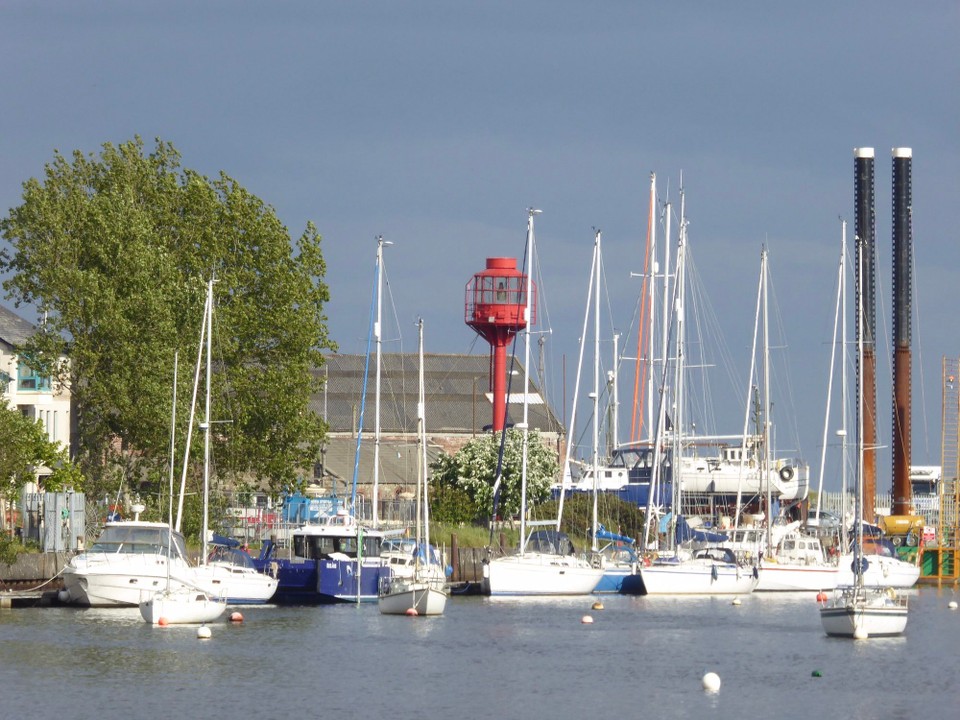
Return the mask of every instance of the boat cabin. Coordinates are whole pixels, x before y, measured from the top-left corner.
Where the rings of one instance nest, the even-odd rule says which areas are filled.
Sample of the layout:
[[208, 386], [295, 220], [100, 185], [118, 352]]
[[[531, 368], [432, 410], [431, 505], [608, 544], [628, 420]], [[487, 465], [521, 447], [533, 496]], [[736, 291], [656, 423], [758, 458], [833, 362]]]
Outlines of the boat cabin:
[[[166, 524], [136, 521], [107, 522], [104, 529], [88, 552], [110, 554], [149, 554], [166, 555], [170, 546], [172, 556], [186, 558], [185, 542], [181, 533], [175, 531], [171, 532]], [[172, 538], [172, 548], [168, 541]]]

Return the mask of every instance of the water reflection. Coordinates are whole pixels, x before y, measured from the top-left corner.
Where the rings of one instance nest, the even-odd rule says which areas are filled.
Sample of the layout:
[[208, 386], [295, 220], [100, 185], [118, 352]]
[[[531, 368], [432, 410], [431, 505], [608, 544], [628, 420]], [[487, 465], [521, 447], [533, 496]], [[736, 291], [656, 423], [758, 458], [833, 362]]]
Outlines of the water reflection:
[[[397, 717], [397, 708], [428, 709], [431, 716], [548, 717], [709, 717], [713, 718], [794, 717], [841, 713], [850, 717], [904, 717], [922, 703], [925, 711], [949, 718], [960, 695], [960, 681], [954, 672], [924, 672], [923, 668], [951, 668], [960, 639], [960, 613], [946, 609], [952, 594], [927, 587], [911, 599], [911, 615], [905, 637], [853, 642], [824, 636], [812, 595], [749, 595], [736, 607], [729, 598], [657, 598], [603, 597], [604, 610], [592, 610], [593, 598], [454, 598], [440, 618], [381, 616], [375, 605], [288, 608], [245, 607], [243, 623], [217, 622], [210, 641], [197, 640], [195, 626], [152, 627], [141, 621], [136, 610], [15, 609], [0, 612], [0, 681], [5, 689], [3, 717], [34, 717], [41, 706], [71, 716], [71, 720], [102, 719], [106, 708], [129, 708], [135, 717], [212, 715], [245, 718], [312, 717], [340, 713], [361, 717]], [[700, 678], [710, 670], [723, 680], [719, 694], [703, 693]], [[588, 613], [594, 624], [579, 622]]]

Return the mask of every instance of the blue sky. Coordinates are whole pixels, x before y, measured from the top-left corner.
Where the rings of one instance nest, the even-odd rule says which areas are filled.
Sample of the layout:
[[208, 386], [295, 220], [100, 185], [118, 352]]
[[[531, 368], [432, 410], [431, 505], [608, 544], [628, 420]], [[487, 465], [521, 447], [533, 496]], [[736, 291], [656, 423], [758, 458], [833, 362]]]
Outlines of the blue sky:
[[[55, 150], [97, 153], [102, 143], [161, 136], [182, 151], [184, 165], [212, 176], [222, 170], [273, 206], [294, 236], [312, 219], [322, 233], [332, 299], [327, 309], [332, 334], [343, 352], [364, 351], [377, 234], [392, 241], [386, 263], [397, 328], [384, 350], [415, 350], [415, 318], [424, 316], [429, 352], [483, 352], [463, 322], [463, 287], [489, 256], [522, 254], [527, 206], [541, 207], [537, 234], [553, 371], [548, 383], [560, 386], [565, 356], [569, 399], [595, 227], [603, 230], [606, 289], [615, 327], [627, 333], [640, 285], [629, 273], [641, 270], [650, 171], [657, 172], [660, 196], [675, 201], [683, 173], [691, 247], [741, 384], [745, 384], [761, 243], [767, 243], [790, 374], [775, 403], [781, 446], [819, 460], [841, 215], [853, 223], [853, 147], [875, 146], [881, 325], [890, 314], [890, 147], [912, 146], [915, 256], [919, 329], [914, 326], [914, 464], [939, 462], [940, 358], [960, 354], [960, 327], [953, 290], [960, 286], [960, 252], [956, 236], [960, 184], [959, 7], [955, 1], [847, 3], [451, 2], [6, 2], [0, 6], [0, 44], [7, 69], [0, 78], [0, 202], [4, 210], [19, 203], [22, 181], [40, 174]], [[718, 432], [738, 432], [743, 414], [738, 390], [716, 401]], [[878, 410], [882, 440], [889, 444], [889, 379], [881, 379]], [[889, 453], [881, 455], [879, 486], [889, 483]]]

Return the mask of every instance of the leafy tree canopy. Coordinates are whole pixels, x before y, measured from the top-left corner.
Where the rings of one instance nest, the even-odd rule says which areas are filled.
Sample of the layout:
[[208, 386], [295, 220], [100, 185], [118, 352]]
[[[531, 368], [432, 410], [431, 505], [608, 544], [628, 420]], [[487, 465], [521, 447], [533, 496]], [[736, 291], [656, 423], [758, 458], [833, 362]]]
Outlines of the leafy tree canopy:
[[[501, 436], [497, 433], [484, 435], [471, 441], [453, 455], [442, 454], [431, 466], [434, 483], [442, 487], [449, 486], [461, 489], [471, 498], [474, 519], [489, 518], [493, 507], [493, 488], [496, 477]], [[555, 452], [543, 444], [537, 431], [529, 430], [527, 469], [527, 496], [528, 508], [544, 501], [550, 496], [550, 485], [554, 482], [559, 470], [559, 463]], [[512, 428], [507, 430], [502, 467], [502, 478], [497, 513], [501, 518], [511, 518], [520, 511], [523, 437], [522, 432]]]
[[[179, 351], [181, 369], [196, 361], [207, 279], [216, 277], [212, 419], [223, 421], [213, 434], [219, 475], [247, 473], [277, 491], [296, 485], [299, 470], [312, 467], [325, 427], [309, 406], [310, 397], [319, 387], [322, 350], [335, 347], [328, 337], [323, 306], [329, 297], [319, 236], [311, 223], [294, 242], [271, 208], [224, 173], [212, 179], [180, 166], [181, 156], [170, 143], [158, 139], [148, 155], [139, 137], [119, 145], [105, 144], [99, 156], [55, 153], [42, 179], [30, 179], [23, 184], [23, 202], [0, 221], [0, 231], [11, 247], [0, 253], [0, 271], [10, 276], [3, 284], [9, 298], [36, 306], [46, 321], [20, 351], [37, 370], [68, 383], [76, 406], [77, 459], [95, 491], [116, 490], [116, 468], [130, 481], [163, 479], [169, 444], [174, 351]], [[187, 418], [193, 372], [179, 372], [178, 418]]]
[[39, 467], [46, 467], [52, 472], [44, 478], [44, 490], [57, 491], [68, 487], [81, 491], [83, 478], [79, 471], [68, 459], [66, 450], [57, 443], [50, 441], [40, 422], [31, 420], [15, 409], [0, 400], [0, 480], [5, 498], [9, 501], [17, 500], [24, 485], [35, 480]]

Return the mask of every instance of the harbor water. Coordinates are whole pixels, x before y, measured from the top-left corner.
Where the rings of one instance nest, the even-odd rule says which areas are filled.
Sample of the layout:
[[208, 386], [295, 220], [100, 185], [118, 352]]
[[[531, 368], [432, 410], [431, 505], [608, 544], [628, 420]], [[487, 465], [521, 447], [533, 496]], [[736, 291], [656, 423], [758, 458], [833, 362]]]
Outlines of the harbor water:
[[[219, 622], [211, 626], [212, 639], [198, 640], [196, 626], [155, 627], [144, 624], [136, 610], [53, 608], [0, 610], [0, 718], [68, 717], [72, 720], [169, 717], [264, 718], [624, 718], [883, 718], [956, 717], [960, 694], [957, 660], [960, 647], [960, 612], [947, 606], [960, 596], [954, 589], [921, 588], [912, 593], [908, 628], [904, 637], [855, 641], [825, 637], [813, 595], [749, 594], [736, 606], [730, 598], [602, 597], [603, 609], [593, 609], [594, 597], [546, 599], [451, 598], [442, 618], [381, 617], [375, 604], [310, 607], [244, 607], [242, 623]], [[701, 678], [710, 671], [721, 677], [719, 692], [704, 692]]]

